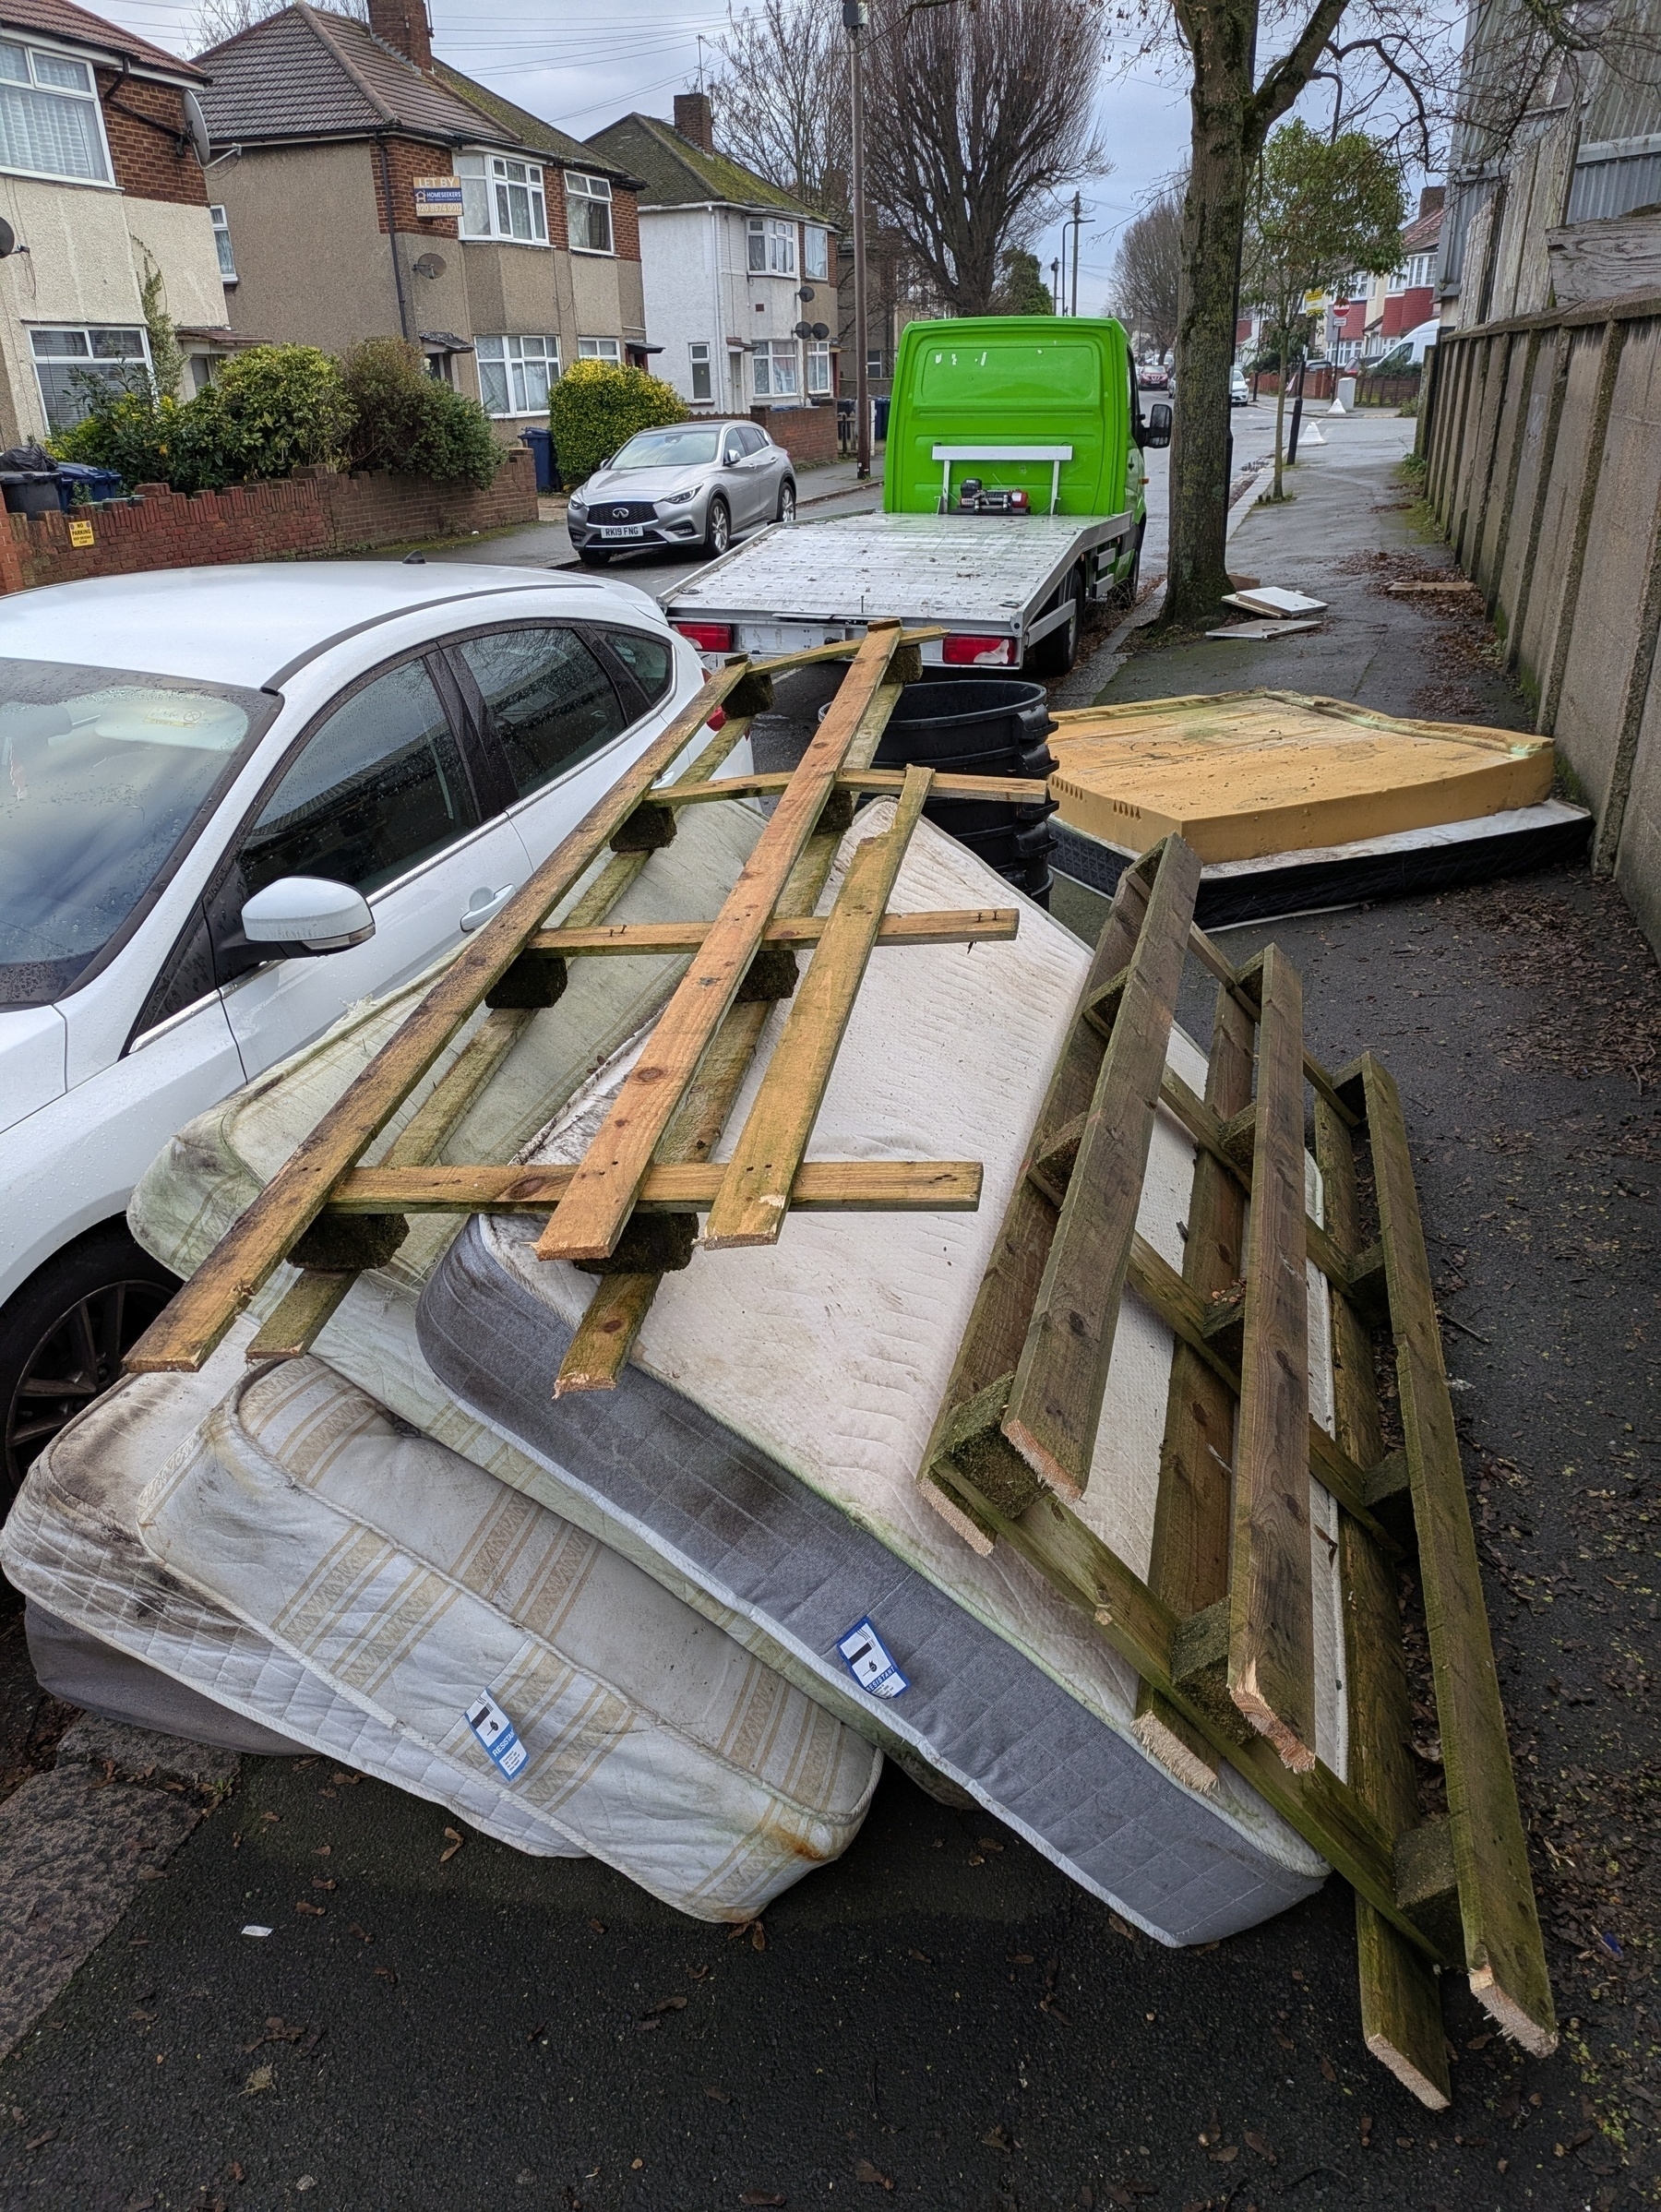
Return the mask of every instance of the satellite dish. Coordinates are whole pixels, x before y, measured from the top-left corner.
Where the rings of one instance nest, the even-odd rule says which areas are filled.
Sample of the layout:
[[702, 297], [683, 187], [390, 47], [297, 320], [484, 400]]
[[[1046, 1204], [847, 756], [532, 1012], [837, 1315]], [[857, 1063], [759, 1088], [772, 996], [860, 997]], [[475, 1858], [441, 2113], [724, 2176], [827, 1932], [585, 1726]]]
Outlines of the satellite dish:
[[0, 258], [9, 257], [17, 250], [17, 242], [15, 231], [9, 222], [0, 218]]
[[830, 328], [827, 323], [820, 321], [811, 325], [811, 335], [814, 340], [822, 341], [830, 336]]
[[813, 327], [806, 321], [798, 321], [794, 327], [794, 335], [800, 339], [809, 339], [813, 334]]
[[798, 291], [796, 296], [802, 303], [811, 303], [816, 297], [815, 288], [810, 285], [804, 285]]
[[429, 280], [436, 280], [445, 273], [447, 263], [443, 257], [434, 252], [425, 252], [413, 262], [412, 267], [415, 273]]
[[209, 164], [211, 153], [209, 133], [206, 118], [197, 95], [192, 90], [187, 89], [183, 91], [182, 98], [185, 130], [199, 164], [206, 169]]

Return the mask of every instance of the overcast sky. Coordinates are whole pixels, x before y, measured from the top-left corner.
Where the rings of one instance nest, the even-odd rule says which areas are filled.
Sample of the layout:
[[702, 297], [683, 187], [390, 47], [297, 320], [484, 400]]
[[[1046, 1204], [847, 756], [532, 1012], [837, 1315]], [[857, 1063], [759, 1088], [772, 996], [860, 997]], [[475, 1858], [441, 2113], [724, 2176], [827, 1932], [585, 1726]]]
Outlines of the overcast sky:
[[[696, 82], [699, 33], [710, 39], [726, 23], [725, 0], [429, 0], [436, 49], [447, 61], [580, 138], [594, 132], [630, 109], [669, 115], [674, 92]], [[1080, 257], [1080, 306], [1084, 313], [1101, 313], [1107, 294], [1117, 233], [1182, 158], [1188, 133], [1187, 103], [1177, 88], [1145, 78], [1107, 76], [1098, 90], [1100, 134], [1114, 168], [1111, 175], [1081, 183], [1085, 212]], [[96, 10], [177, 53], [187, 54], [195, 42], [196, 0], [87, 0]], [[1035, 244], [1046, 268], [1061, 248], [1059, 209]]]

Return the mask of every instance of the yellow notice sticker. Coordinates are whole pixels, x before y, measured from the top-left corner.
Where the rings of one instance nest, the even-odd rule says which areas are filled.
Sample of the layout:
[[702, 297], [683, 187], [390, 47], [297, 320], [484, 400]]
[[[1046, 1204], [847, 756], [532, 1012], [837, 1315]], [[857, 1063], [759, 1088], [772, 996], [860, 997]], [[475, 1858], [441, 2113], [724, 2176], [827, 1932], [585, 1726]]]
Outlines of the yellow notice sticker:
[[95, 541], [93, 523], [85, 520], [70, 520], [68, 526], [69, 542], [72, 546], [84, 548], [92, 546]]

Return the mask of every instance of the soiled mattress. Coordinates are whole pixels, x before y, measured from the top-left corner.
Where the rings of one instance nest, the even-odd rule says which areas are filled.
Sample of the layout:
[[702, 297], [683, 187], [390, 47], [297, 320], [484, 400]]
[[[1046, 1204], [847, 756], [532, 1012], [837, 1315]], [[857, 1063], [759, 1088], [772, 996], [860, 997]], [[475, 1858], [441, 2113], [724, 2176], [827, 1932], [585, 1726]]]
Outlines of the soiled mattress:
[[[950, 1366], [1088, 963], [1088, 949], [926, 822], [915, 834], [891, 903], [900, 911], [1019, 903], [1022, 927], [1013, 943], [880, 951], [874, 956], [815, 1130], [812, 1156], [979, 1158], [986, 1174], [975, 1215], [792, 1215], [773, 1250], [702, 1255], [665, 1282], [616, 1392], [552, 1400], [553, 1377], [594, 1279], [533, 1257], [534, 1222], [419, 1218], [392, 1263], [361, 1279], [317, 1341], [317, 1353], [402, 1418], [609, 1544], [929, 1783], [965, 1791], [1124, 1915], [1166, 1943], [1201, 1943], [1269, 1918], [1320, 1884], [1326, 1864], [1225, 1764], [1212, 1789], [1190, 1788], [1151, 1760], [1132, 1732], [1137, 1682], [1091, 1623], [1004, 1546], [982, 1559], [936, 1513], [915, 1479]], [[142, 1241], [175, 1267], [192, 1267], [393, 1027], [400, 1005], [366, 1007], [305, 1052], [190, 1126], [144, 1180], [130, 1214]], [[621, 1081], [655, 1008], [622, 997], [632, 961], [577, 962], [566, 998], [533, 1021], [509, 1066], [507, 1104], [486, 1093], [441, 1155], [447, 1159], [575, 1159]], [[1127, 1294], [1083, 1518], [1140, 1572], [1148, 1565], [1173, 1340], [1154, 1314]], [[1321, 1757], [1341, 1776], [1346, 1767], [1332, 1507], [1318, 1489], [1312, 1513]], [[1194, 1153], [1179, 1126], [1162, 1113], [1155, 1127], [1139, 1227], [1178, 1265]], [[642, 876], [623, 915], [712, 915], [728, 887], [683, 831]], [[907, 1686], [888, 1698], [860, 1689], [838, 1645], [867, 1621]], [[1325, 1286], [1311, 1280], [1310, 1391], [1317, 1417], [1331, 1417]], [[1204, 1055], [1177, 1033], [1171, 1064], [1198, 1090]], [[841, 857], [891, 819], [880, 804], [861, 812]], [[759, 1070], [729, 1125], [740, 1128]]]

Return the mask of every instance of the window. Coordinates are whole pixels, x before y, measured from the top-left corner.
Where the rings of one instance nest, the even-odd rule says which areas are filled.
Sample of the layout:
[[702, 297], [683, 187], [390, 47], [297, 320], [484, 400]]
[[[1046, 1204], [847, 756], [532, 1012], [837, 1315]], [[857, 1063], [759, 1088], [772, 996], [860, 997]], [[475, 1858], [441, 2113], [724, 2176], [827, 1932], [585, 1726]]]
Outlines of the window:
[[213, 230], [221, 276], [226, 283], [235, 283], [237, 280], [226, 209], [223, 206], [211, 206], [209, 210]]
[[806, 227], [804, 236], [804, 274], [809, 280], [829, 281], [829, 233], [824, 228], [810, 225]]
[[750, 273], [770, 273], [795, 276], [797, 269], [795, 227], [791, 221], [751, 216], [747, 221], [747, 266]]
[[430, 678], [418, 660], [384, 674], [345, 700], [311, 737], [261, 811], [239, 855], [245, 897], [283, 875], [317, 875], [369, 893], [480, 825], [480, 814], [453, 735]]
[[867, 377], [878, 379], [884, 376], [884, 353], [880, 347], [868, 350], [866, 370]]
[[548, 244], [544, 173], [538, 164], [481, 153], [462, 153], [456, 158], [455, 170], [463, 188], [460, 235], [543, 245]]
[[477, 337], [475, 345], [482, 403], [488, 413], [497, 417], [547, 413], [551, 384], [557, 379], [560, 368], [557, 338], [544, 336]]
[[610, 255], [614, 252], [610, 182], [605, 178], [567, 172], [565, 180], [568, 240], [572, 250]]
[[798, 360], [796, 341], [791, 339], [757, 341], [753, 353], [755, 391], [758, 397], [795, 397], [798, 390]]
[[737, 430], [732, 430], [727, 433], [723, 446], [723, 458], [724, 463], [735, 463], [744, 457], [745, 448]]
[[670, 687], [673, 671], [673, 655], [666, 640], [633, 632], [605, 632], [605, 643], [630, 671], [649, 705], [655, 703]]
[[90, 66], [77, 59], [0, 40], [0, 167], [78, 181], [109, 182], [110, 174], [94, 78]]
[[814, 341], [808, 345], [807, 355], [807, 390], [809, 395], [829, 395], [832, 390], [830, 356], [830, 348], [828, 341]]
[[524, 798], [591, 757], [622, 732], [627, 721], [612, 683], [585, 642], [571, 630], [528, 626], [463, 641], [457, 651], [484, 701], [493, 733], [503, 748], [518, 795]]
[[138, 379], [148, 370], [148, 354], [143, 329], [125, 327], [51, 327], [32, 329], [30, 339], [42, 404], [50, 428], [56, 433], [82, 421], [90, 411], [93, 387], [102, 384], [122, 389]]
[[712, 400], [712, 371], [711, 345], [707, 342], [692, 342], [688, 348], [690, 369], [690, 395], [694, 401]]
[[579, 338], [579, 358], [603, 361], [616, 365], [621, 365], [622, 353], [620, 339], [613, 337]]

